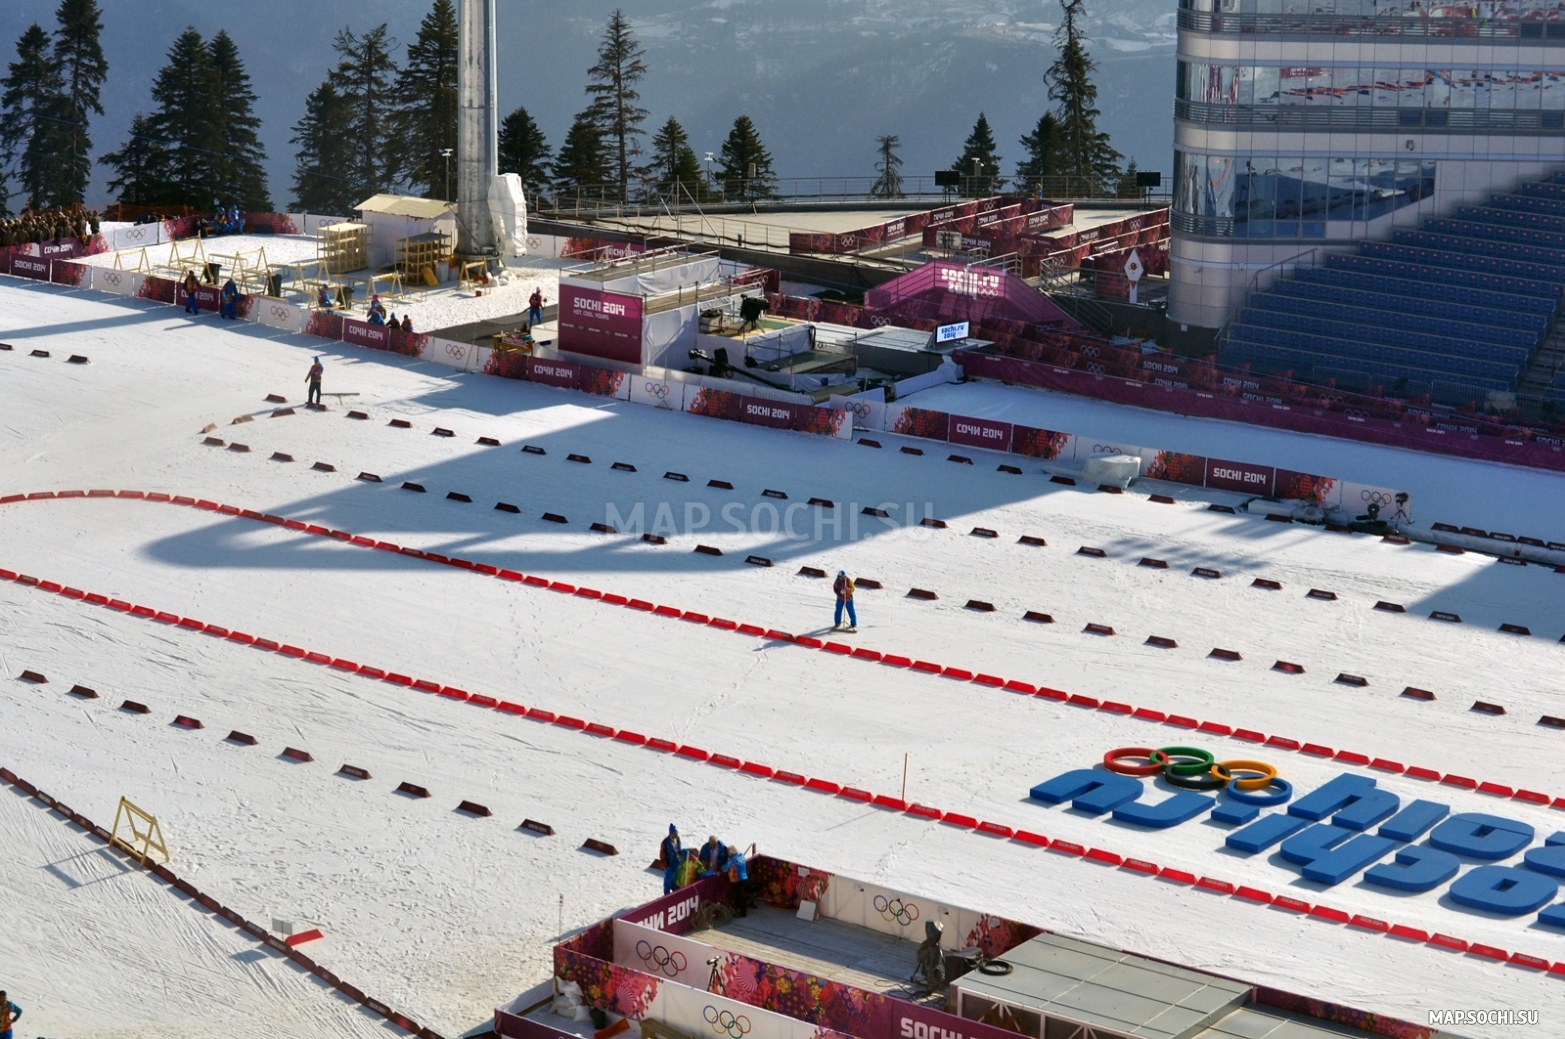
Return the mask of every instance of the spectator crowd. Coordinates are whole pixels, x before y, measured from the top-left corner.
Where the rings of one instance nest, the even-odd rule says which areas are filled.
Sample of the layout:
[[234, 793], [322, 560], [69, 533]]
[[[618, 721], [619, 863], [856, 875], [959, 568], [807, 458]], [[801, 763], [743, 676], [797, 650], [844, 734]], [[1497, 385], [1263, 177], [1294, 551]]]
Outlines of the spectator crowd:
[[99, 232], [100, 216], [96, 210], [88, 210], [78, 204], [70, 207], [37, 211], [28, 208], [16, 217], [0, 219], [0, 247], [30, 244], [40, 244], [47, 241], [59, 244], [64, 237], [84, 239]]

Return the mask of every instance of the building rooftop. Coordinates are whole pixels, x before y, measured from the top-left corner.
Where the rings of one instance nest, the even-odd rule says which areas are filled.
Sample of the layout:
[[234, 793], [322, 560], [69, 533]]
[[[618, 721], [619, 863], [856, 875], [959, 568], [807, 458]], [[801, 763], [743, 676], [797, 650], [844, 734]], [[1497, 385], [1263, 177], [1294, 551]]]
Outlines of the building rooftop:
[[1189, 1039], [1249, 1000], [1251, 986], [1056, 934], [1041, 934], [1002, 955], [1012, 969], [1007, 975], [968, 973], [951, 984], [959, 1015], [978, 1021], [997, 1003], [1039, 1011], [1052, 1021], [1058, 1019], [1109, 1030], [1112, 1034], [1149, 1039]]

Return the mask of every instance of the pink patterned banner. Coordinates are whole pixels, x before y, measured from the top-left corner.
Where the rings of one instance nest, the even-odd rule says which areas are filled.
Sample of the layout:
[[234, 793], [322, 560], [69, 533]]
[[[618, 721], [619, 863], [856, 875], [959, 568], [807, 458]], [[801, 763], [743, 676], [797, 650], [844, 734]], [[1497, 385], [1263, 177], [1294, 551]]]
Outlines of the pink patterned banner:
[[1265, 385], [1273, 381], [1257, 375], [1250, 383], [1256, 389], [1247, 391], [1240, 373], [1223, 373], [1222, 382], [1206, 392], [1111, 375], [1075, 370], [1013, 357], [959, 350], [953, 358], [969, 375], [1040, 387], [1048, 390], [1141, 407], [1425, 451], [1565, 472], [1565, 441], [1501, 428], [1491, 433], [1475, 422], [1470, 433], [1441, 430], [1410, 408], [1398, 419], [1378, 417], [1350, 405], [1337, 409], [1320, 406], [1312, 398], [1289, 402], [1280, 387], [1275, 396], [1267, 396]]

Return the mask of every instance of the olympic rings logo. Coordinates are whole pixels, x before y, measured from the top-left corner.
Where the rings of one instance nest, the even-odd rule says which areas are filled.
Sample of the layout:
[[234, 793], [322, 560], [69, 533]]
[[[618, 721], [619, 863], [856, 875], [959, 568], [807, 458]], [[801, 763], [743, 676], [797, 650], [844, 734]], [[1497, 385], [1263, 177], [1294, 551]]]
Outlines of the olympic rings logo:
[[1385, 492], [1366, 489], [1361, 492], [1361, 498], [1367, 503], [1372, 503], [1384, 506], [1392, 503], [1392, 496]]
[[660, 945], [654, 946], [644, 939], [637, 942], [636, 953], [645, 965], [673, 979], [686, 969], [688, 962], [683, 953], [677, 950], [671, 951]]
[[645, 386], [645, 390], [647, 394], [661, 401], [669, 395], [671, 388], [668, 384], [664, 383], [648, 382]]
[[454, 359], [461, 360], [465, 358], [466, 348], [460, 344], [449, 342], [445, 344], [445, 349], [448, 355]]
[[918, 907], [914, 903], [906, 902], [899, 898], [888, 898], [882, 895], [876, 895], [873, 901], [874, 907], [887, 922], [893, 922], [904, 927], [908, 926], [917, 920], [920, 914]]
[[[1111, 750], [1104, 755], [1103, 764], [1108, 771], [1131, 777], [1161, 777], [1172, 786], [1185, 789], [1206, 791], [1225, 790], [1231, 799], [1242, 803], [1266, 807], [1282, 805], [1292, 798], [1292, 784], [1279, 777], [1277, 768], [1269, 763], [1250, 759], [1217, 760], [1214, 754], [1204, 749], [1186, 746], [1171, 746], [1162, 748], [1124, 747]], [[1145, 763], [1137, 763], [1135, 759], [1144, 759]]]
[[889, 326], [891, 320], [885, 316], [877, 315], [871, 318], [871, 325], [876, 328]]
[[1085, 345], [1080, 348], [1081, 355], [1087, 357], [1096, 357], [1100, 356], [1100, 348], [1090, 345]]
[[703, 1011], [703, 1016], [714, 1032], [721, 1035], [725, 1034], [731, 1039], [741, 1039], [751, 1031], [752, 1025], [745, 1015], [736, 1015], [726, 1010], [720, 1010], [708, 1004]]
[[145, 228], [141, 227], [133, 227], [124, 232], [126, 238], [139, 241], [145, 237]]
[[869, 402], [863, 401], [857, 401], [850, 404], [849, 410], [856, 416], [860, 418], [866, 418], [870, 414], [871, 408]]
[[118, 286], [122, 284], [123, 280], [123, 276], [121, 272], [115, 271], [105, 271], [102, 275], [104, 282], [109, 285]]
[[1092, 454], [1121, 454], [1125, 453], [1122, 449], [1114, 445], [1095, 444], [1092, 450]]
[[285, 305], [277, 304], [272, 304], [269, 308], [269, 312], [272, 317], [282, 320], [288, 320], [292, 318], [294, 313], [292, 308]]
[[1092, 362], [1087, 365], [1087, 371], [1092, 374], [1105, 374], [1106, 369], [1103, 364], [1096, 362]]
[[526, 240], [526, 248], [534, 250], [541, 248], [542, 244], [541, 238], [530, 236]]

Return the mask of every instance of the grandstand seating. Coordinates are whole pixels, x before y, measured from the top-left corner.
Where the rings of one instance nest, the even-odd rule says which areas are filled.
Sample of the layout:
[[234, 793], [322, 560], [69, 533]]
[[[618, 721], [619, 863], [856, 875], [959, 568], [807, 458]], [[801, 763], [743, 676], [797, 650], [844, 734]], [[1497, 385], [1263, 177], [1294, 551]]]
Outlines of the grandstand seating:
[[[1489, 204], [1457, 206], [1451, 214], [1426, 220], [1419, 229], [1394, 230], [1389, 241], [1360, 242], [1353, 253], [1328, 254], [1321, 265], [1297, 268], [1266, 290], [1253, 293], [1224, 331], [1220, 344], [1220, 362], [1271, 372], [1289, 371], [1304, 381], [1342, 380], [1345, 388], [1396, 387], [1411, 395], [1425, 391], [1444, 404], [1482, 403], [1487, 391], [1514, 392], [1558, 316], [1565, 285], [1565, 172], [1491, 197]], [[1564, 371], [1551, 382], [1550, 395], [1565, 392]]]

